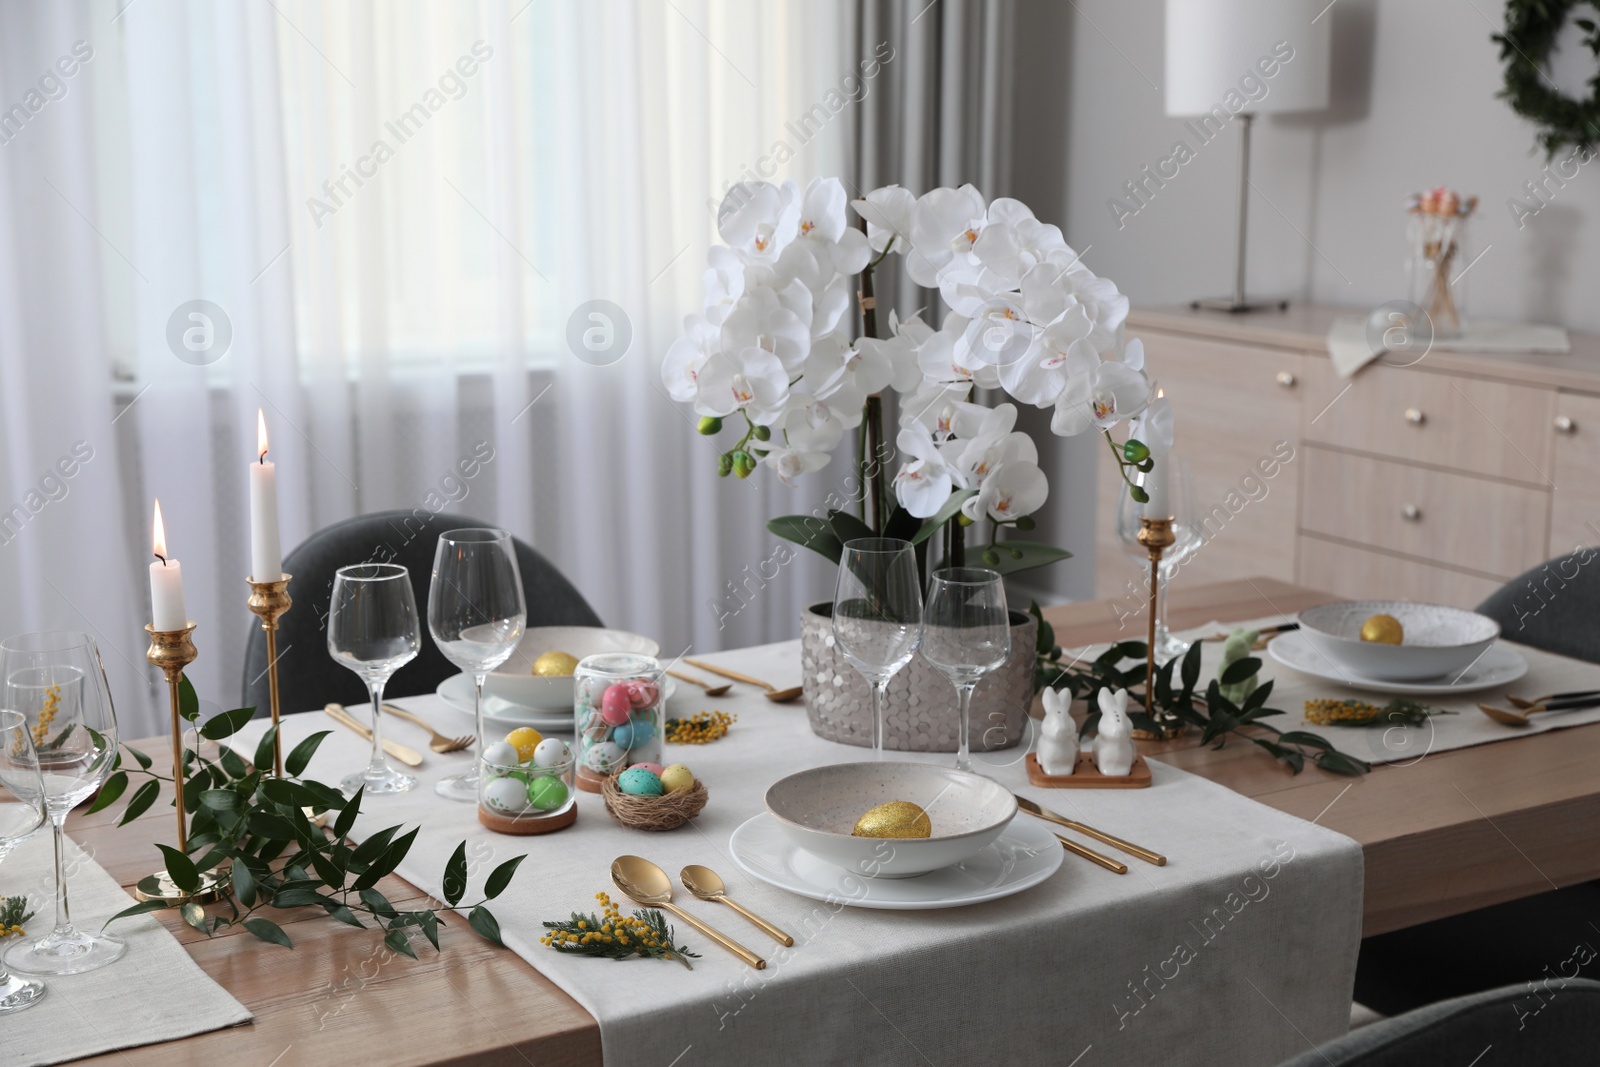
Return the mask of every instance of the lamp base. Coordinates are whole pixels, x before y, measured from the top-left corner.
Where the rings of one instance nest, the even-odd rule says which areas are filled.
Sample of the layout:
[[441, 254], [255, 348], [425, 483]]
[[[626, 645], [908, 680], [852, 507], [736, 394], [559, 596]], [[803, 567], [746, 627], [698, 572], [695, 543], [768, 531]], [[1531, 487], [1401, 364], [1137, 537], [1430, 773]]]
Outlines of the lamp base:
[[1197, 299], [1190, 302], [1190, 308], [1195, 309], [1218, 311], [1233, 314], [1239, 314], [1265, 310], [1285, 310], [1289, 305], [1288, 299], [1273, 299], [1265, 301], [1241, 301], [1231, 297]]

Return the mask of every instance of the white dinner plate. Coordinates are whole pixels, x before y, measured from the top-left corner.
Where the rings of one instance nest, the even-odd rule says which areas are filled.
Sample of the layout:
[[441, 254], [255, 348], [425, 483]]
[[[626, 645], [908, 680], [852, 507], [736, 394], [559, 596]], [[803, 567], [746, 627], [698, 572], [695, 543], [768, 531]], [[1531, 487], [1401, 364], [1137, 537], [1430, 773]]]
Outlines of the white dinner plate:
[[1366, 678], [1339, 667], [1317, 650], [1300, 632], [1288, 632], [1272, 640], [1266, 649], [1276, 662], [1306, 674], [1355, 688], [1396, 695], [1443, 695], [1473, 692], [1506, 684], [1521, 678], [1528, 670], [1527, 662], [1519, 653], [1502, 642], [1495, 643], [1459, 675], [1412, 682], [1392, 682]]
[[880, 910], [927, 910], [962, 906], [1002, 898], [1025, 890], [1049, 878], [1062, 864], [1064, 849], [1049, 828], [1033, 820], [1014, 819], [1005, 832], [966, 862], [911, 878], [867, 878], [833, 865], [795, 846], [770, 813], [763, 812], [738, 827], [731, 836], [730, 849], [737, 866], [760, 880], [808, 898]]
[[[527, 707], [485, 694], [484, 710], [485, 721], [513, 728], [524, 726], [532, 727], [542, 733], [559, 732], [572, 732], [574, 728], [574, 717], [572, 709], [555, 709]], [[451, 707], [470, 716], [474, 714], [474, 693], [472, 679], [463, 673], [449, 677], [437, 687], [437, 695]], [[676, 691], [676, 681], [669, 677], [664, 680], [662, 700], [669, 700]]]

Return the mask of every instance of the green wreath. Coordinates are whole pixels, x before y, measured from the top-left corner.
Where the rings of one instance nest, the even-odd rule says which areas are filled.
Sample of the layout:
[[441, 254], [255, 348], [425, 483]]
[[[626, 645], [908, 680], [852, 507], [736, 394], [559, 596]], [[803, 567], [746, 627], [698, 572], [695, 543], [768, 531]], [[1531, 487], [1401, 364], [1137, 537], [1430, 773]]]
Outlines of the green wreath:
[[[1573, 9], [1584, 3], [1600, 11], [1600, 0], [1507, 0], [1505, 32], [1491, 38], [1501, 47], [1501, 58], [1505, 66], [1505, 88], [1499, 95], [1509, 101], [1514, 111], [1542, 127], [1537, 138], [1551, 159], [1567, 143], [1592, 155], [1600, 141], [1600, 70], [1589, 82], [1591, 92], [1586, 100], [1575, 100], [1555, 90], [1542, 69]], [[1600, 60], [1600, 32], [1594, 19], [1578, 18], [1575, 23], [1586, 32], [1584, 43]]]

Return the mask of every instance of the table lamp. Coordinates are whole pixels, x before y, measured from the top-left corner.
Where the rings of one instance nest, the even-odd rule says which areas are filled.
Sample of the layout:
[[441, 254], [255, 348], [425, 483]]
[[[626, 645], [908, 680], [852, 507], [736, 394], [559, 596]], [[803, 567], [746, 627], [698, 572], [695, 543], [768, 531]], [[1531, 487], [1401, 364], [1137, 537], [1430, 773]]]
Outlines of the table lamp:
[[1287, 307], [1286, 299], [1254, 304], [1246, 300], [1246, 243], [1251, 127], [1257, 113], [1325, 110], [1329, 103], [1330, 37], [1326, 0], [1166, 0], [1165, 75], [1165, 112], [1170, 116], [1201, 116], [1185, 125], [1204, 145], [1219, 135], [1230, 119], [1238, 118], [1240, 131], [1240, 167], [1235, 275], [1232, 296], [1193, 301], [1192, 307], [1240, 313], [1267, 307]]

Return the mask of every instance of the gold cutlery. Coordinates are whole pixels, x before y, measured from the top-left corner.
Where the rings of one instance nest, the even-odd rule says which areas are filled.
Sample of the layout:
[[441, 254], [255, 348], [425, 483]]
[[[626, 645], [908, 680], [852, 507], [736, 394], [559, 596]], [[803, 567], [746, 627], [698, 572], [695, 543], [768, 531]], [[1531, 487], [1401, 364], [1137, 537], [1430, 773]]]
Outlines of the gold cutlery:
[[672, 914], [695, 928], [758, 970], [765, 968], [767, 962], [752, 951], [671, 903], [672, 889], [670, 880], [665, 871], [655, 864], [641, 857], [624, 855], [613, 861], [610, 871], [613, 882], [621, 892], [640, 905], [659, 908]]
[[787, 947], [795, 945], [793, 937], [771, 923], [752, 912], [728, 897], [723, 880], [713, 870], [701, 865], [688, 865], [680, 873], [680, 880], [686, 889], [700, 899], [719, 902], [726, 904], [781, 944]]
[[783, 689], [779, 689], [767, 682], [701, 661], [685, 658], [683, 662], [697, 668], [737, 682], [764, 688], [766, 698], [771, 701], [780, 703], [793, 701], [801, 695], [803, 687], [799, 686]]
[[1167, 860], [1164, 856], [1053, 812], [1024, 797], [1017, 796], [1017, 803], [1021, 809], [1041, 818], [1073, 830], [1157, 866], [1164, 866]]
[[1520, 727], [1529, 725], [1529, 717], [1534, 713], [1584, 709], [1600, 707], [1600, 697], [1590, 696], [1578, 699], [1555, 700], [1542, 704], [1524, 701], [1517, 702], [1521, 711], [1499, 708], [1488, 704], [1478, 703], [1480, 710], [1494, 720], [1506, 725]]
[[394, 705], [385, 703], [381, 708], [386, 712], [422, 728], [430, 734], [429, 746], [432, 751], [442, 754], [463, 750], [475, 743], [476, 738], [471, 735], [450, 738], [438, 732], [418, 716]]
[[1600, 690], [1582, 690], [1542, 695], [1531, 699], [1508, 695], [1506, 699], [1515, 707], [1524, 709], [1536, 707], [1542, 707], [1552, 701], [1577, 698], [1600, 697]]
[[1125, 865], [1113, 859], [1086, 847], [1078, 844], [1056, 833], [1056, 836], [1066, 851], [1081, 857], [1117, 874], [1126, 874], [1128, 869]]
[[714, 685], [706, 681], [690, 675], [670, 669], [664, 672], [675, 678], [698, 686], [704, 689], [707, 696], [719, 696], [728, 692], [731, 688], [730, 684]]
[[[372, 737], [372, 731], [352, 717], [340, 703], [328, 703], [323, 710], [333, 719], [364, 738], [370, 741]], [[384, 738], [382, 745], [383, 751], [408, 766], [415, 767], [422, 765], [422, 756], [415, 750]]]

